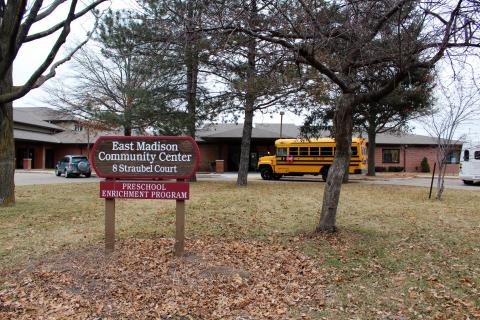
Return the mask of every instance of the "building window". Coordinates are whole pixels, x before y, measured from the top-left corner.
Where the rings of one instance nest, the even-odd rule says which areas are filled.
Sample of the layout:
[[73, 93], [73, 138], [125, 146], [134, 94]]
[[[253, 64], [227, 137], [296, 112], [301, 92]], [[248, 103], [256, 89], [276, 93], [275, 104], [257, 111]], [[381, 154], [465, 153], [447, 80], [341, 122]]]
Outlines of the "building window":
[[446, 162], [448, 164], [458, 164], [459, 162], [459, 153], [456, 151], [454, 151], [447, 155]]
[[400, 149], [382, 149], [383, 159], [383, 163], [399, 163], [400, 161]]

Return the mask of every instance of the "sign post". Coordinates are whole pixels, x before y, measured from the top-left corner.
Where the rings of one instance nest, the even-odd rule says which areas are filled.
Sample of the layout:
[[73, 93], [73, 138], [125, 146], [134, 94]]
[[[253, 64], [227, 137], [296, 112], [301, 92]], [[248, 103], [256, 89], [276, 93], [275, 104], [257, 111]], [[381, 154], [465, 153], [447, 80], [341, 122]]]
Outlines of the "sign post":
[[[91, 157], [92, 165], [98, 176], [107, 179], [100, 182], [100, 197], [105, 199], [105, 250], [109, 253], [114, 251], [115, 245], [115, 198], [132, 199], [161, 199], [176, 200], [176, 228], [174, 252], [176, 256], [182, 256], [184, 252], [185, 238], [185, 200], [189, 200], [189, 184], [183, 181], [194, 176], [198, 168], [200, 158], [197, 144], [192, 137], [126, 137], [102, 136], [97, 139], [91, 151]], [[178, 182], [148, 181], [143, 179], [176, 179]]]
[[[175, 245], [174, 250], [175, 256], [180, 257], [178, 256], [183, 256], [184, 251], [185, 237], [185, 200], [180, 199], [176, 201], [176, 224]], [[184, 181], [180, 179], [176, 181]]]
[[106, 198], [105, 201], [105, 250], [109, 253], [114, 251], [115, 243], [115, 198]]

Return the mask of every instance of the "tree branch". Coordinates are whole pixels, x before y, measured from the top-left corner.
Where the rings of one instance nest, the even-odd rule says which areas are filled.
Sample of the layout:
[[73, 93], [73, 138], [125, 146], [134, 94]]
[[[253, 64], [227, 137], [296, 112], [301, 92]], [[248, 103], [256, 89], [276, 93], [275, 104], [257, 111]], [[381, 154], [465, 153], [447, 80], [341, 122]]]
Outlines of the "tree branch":
[[[77, 0], [72, 0], [69, 12], [63, 26], [63, 30], [57, 39], [50, 52], [42, 64], [36, 70], [25, 84], [19, 87], [15, 88], [12, 92], [6, 93], [0, 96], [0, 104], [9, 102], [24, 96], [34, 87], [36, 82], [40, 79], [43, 73], [52, 63], [56, 55], [61, 47], [65, 42], [67, 37], [70, 32], [70, 25], [75, 15], [75, 9], [77, 4]], [[71, 57], [62, 60], [68, 61]], [[53, 78], [54, 72], [52, 76]]]
[[16, 49], [16, 42], [22, 19], [26, 9], [28, 0], [21, 0], [19, 1], [9, 1], [6, 6], [4, 14], [2, 18], [0, 32], [0, 36], [1, 42], [6, 44], [6, 46], [2, 47], [2, 52], [0, 52], [0, 78], [4, 78], [6, 74], [11, 67], [15, 58], [17, 52]]
[[[28, 42], [36, 40], [50, 35], [61, 29], [65, 24], [67, 22], [66, 20], [61, 22], [46, 30], [30, 35], [25, 38], [25, 42]], [[77, 19], [81, 17], [93, 9], [100, 4], [108, 0], [96, 0], [88, 6], [84, 8], [84, 9], [73, 15], [70, 21], [76, 20]]]
[[39, 14], [37, 16], [34, 21], [35, 22], [37, 22], [45, 18], [51, 14], [58, 6], [67, 1], [68, 0], [55, 0], [51, 5]]

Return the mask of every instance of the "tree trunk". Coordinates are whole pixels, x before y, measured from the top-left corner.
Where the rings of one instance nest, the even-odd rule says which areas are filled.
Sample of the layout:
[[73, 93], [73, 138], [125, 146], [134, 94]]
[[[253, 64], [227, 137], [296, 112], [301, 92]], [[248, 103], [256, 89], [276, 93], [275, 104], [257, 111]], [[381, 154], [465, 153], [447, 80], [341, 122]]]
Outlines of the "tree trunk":
[[349, 162], [348, 162], [346, 167], [342, 182], [343, 183], [345, 184], [349, 182]]
[[[190, 0], [187, 4], [187, 18], [186, 27], [184, 59], [185, 59], [187, 84], [186, 85], [187, 115], [187, 123], [186, 127], [188, 135], [195, 139], [196, 133], [197, 107], [197, 99], [198, 77], [199, 70], [198, 31], [195, 31], [194, 18], [194, 1]], [[195, 174], [189, 181], [194, 182], [197, 180]]]
[[325, 187], [319, 224], [316, 229], [317, 232], [329, 232], [331, 233], [336, 231], [336, 215], [340, 194], [343, 178], [351, 156], [352, 128], [352, 112], [354, 96], [350, 93], [343, 93], [339, 98], [336, 104], [336, 107], [334, 123], [335, 129], [336, 151], [334, 160], [329, 172]]
[[[15, 164], [15, 148], [13, 130], [13, 106], [12, 102], [0, 104], [0, 183], [0, 206], [10, 205], [15, 203], [15, 186], [14, 182]], [[5, 78], [0, 80], [0, 94], [6, 93], [11, 91], [13, 85], [12, 78], [12, 69], [7, 71]]]
[[187, 12], [185, 53], [186, 75], [187, 80], [186, 89], [187, 110], [188, 116], [187, 129], [188, 135], [195, 139], [196, 129], [196, 112], [197, 96], [198, 76], [199, 54], [197, 46], [198, 40], [198, 36], [197, 31], [194, 30], [194, 4], [192, 0], [187, 2]]
[[375, 159], [376, 139], [376, 134], [375, 130], [369, 129], [368, 132], [368, 168], [367, 175], [370, 176], [374, 176], [376, 175], [375, 170]]
[[[241, 151], [238, 174], [237, 179], [237, 185], [242, 186], [247, 185], [249, 168], [251, 140], [253, 124], [253, 107], [247, 106], [245, 112], [245, 117], [242, 136]], [[252, 104], [252, 102], [246, 102], [246, 104]]]
[[447, 165], [445, 161], [443, 161], [440, 166], [439, 171], [439, 173], [437, 181], [437, 191], [436, 198], [437, 200], [441, 200], [444, 190], [444, 182], [446, 171]]
[[[245, 111], [245, 116], [242, 137], [241, 151], [238, 175], [237, 178], [237, 185], [242, 186], [247, 185], [250, 156], [250, 150], [254, 112], [254, 107], [256, 96], [255, 84], [256, 68], [256, 38], [251, 37], [248, 42], [248, 52], [247, 54], [248, 66], [246, 78], [247, 85], [246, 86]], [[251, 0], [251, 7], [250, 24], [251, 26], [255, 23], [254, 21], [257, 9], [256, 0]]]

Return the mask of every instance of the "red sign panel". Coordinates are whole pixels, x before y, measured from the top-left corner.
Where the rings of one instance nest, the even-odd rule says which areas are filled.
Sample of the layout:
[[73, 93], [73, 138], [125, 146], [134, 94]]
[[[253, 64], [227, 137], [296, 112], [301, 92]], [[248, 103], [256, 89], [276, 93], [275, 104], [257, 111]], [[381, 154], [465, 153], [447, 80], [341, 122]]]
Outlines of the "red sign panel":
[[157, 199], [180, 200], [189, 200], [189, 183], [184, 183], [180, 182], [176, 183], [170, 183], [154, 181], [100, 181], [100, 198], [118, 198], [141, 199]]
[[113, 136], [102, 136], [97, 139], [92, 149], [90, 158], [97, 175], [103, 178], [111, 178], [130, 179], [134, 178], [147, 179], [163, 178], [170, 179], [188, 179], [193, 177], [198, 168], [200, 159], [199, 150], [198, 146], [192, 137], [184, 136], [178, 137], [138, 136], [123, 137]]

